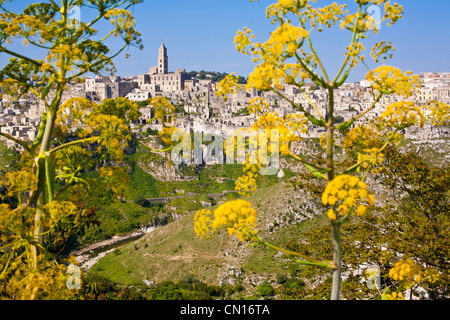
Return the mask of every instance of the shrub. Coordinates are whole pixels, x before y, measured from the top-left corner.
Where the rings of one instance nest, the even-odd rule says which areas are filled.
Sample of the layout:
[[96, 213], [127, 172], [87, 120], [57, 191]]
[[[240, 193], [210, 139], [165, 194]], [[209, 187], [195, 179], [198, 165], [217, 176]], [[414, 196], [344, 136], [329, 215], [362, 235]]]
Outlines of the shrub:
[[272, 285], [266, 282], [263, 282], [258, 286], [257, 291], [258, 295], [262, 296], [263, 297], [269, 297], [269, 296], [273, 295], [273, 289]]
[[276, 276], [276, 280], [278, 284], [282, 284], [286, 282], [288, 279], [286, 275], [284, 274], [277, 274]]

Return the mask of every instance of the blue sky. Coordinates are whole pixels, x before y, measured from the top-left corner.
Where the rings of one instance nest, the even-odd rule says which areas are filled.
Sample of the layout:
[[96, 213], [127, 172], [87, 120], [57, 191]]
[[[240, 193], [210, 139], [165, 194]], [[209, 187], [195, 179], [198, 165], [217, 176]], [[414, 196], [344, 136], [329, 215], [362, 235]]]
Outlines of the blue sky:
[[[247, 27], [253, 30], [258, 41], [265, 41], [275, 27], [266, 19], [265, 9], [274, 0], [262, 0], [253, 3], [248, 0], [144, 0], [144, 3], [138, 5], [133, 9], [137, 24], [136, 28], [142, 33], [144, 49], [131, 48], [129, 52], [131, 57], [126, 60], [124, 54], [115, 59], [117, 74], [124, 76], [138, 75], [147, 72], [150, 67], [156, 65], [158, 50], [163, 40], [168, 50], [169, 62], [169, 72], [181, 68], [198, 71], [202, 70], [224, 72], [246, 76], [253, 70], [254, 65], [250, 58], [237, 52], [234, 45], [234, 36], [238, 30]], [[378, 34], [368, 40], [366, 47], [366, 60], [371, 67], [375, 66], [369, 56], [371, 45], [382, 40], [391, 41], [395, 47], [394, 58], [387, 63], [405, 70], [416, 72], [450, 72], [450, 0], [396, 0], [403, 6], [405, 13], [403, 19], [390, 28], [384, 24]], [[324, 32], [314, 42], [318, 49], [318, 54], [324, 62], [327, 70], [332, 74], [338, 69], [343, 58], [343, 52], [349, 41], [349, 33], [341, 32]], [[361, 65], [350, 76], [348, 81], [360, 81], [368, 70]], [[18, 2], [22, 6], [33, 1], [21, 0], [15, 1], [9, 6], [15, 7], [14, 2]], [[338, 3], [354, 4], [354, 0], [337, 0]], [[334, 1], [319, 0], [317, 5], [325, 5]], [[0, 64], [4, 64], [7, 57], [1, 53]], [[89, 13], [82, 11], [81, 16], [83, 21]]]

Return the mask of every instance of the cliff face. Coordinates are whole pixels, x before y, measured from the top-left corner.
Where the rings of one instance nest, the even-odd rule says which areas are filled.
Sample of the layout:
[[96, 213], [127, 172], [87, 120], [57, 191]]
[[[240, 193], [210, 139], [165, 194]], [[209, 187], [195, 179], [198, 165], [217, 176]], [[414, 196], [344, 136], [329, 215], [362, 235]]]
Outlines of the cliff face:
[[409, 140], [420, 140], [420, 141], [440, 139], [446, 138], [450, 138], [450, 128], [443, 126], [436, 126], [426, 125], [422, 128], [416, 127], [410, 127], [405, 130], [405, 138]]
[[[196, 177], [186, 175], [181, 172], [179, 165], [175, 165], [171, 163], [171, 152], [152, 152], [147, 149], [141, 149], [142, 153], [137, 157], [136, 165], [140, 167], [144, 171], [148, 174], [152, 175], [156, 180], [165, 182], [170, 181], [174, 182], [181, 181], [187, 181], [195, 179]], [[150, 137], [149, 141], [144, 145], [155, 150], [160, 150], [165, 148], [158, 143], [156, 137]]]
[[170, 181], [174, 182], [179, 181], [187, 181], [192, 180], [197, 178], [195, 177], [183, 175], [180, 171], [180, 167], [177, 165], [170, 164], [167, 158], [164, 156], [164, 161], [158, 162], [138, 161], [137, 165], [141, 168], [147, 173], [153, 176], [156, 180], [161, 181]]

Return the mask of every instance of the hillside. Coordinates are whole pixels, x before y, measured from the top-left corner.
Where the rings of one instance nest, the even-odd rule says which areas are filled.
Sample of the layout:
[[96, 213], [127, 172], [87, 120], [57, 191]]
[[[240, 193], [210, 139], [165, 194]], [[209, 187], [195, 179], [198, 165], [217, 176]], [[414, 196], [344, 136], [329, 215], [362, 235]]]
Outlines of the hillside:
[[[275, 287], [279, 285], [281, 279], [288, 279], [305, 286], [305, 292], [312, 288], [325, 288], [323, 298], [326, 298], [328, 276], [326, 271], [317, 272], [297, 264], [284, 255], [263, 247], [247, 245], [239, 242], [225, 232], [218, 232], [210, 240], [203, 240], [196, 237], [194, 231], [194, 213], [208, 201], [204, 194], [202, 200], [188, 197], [164, 206], [166, 213], [177, 217], [167, 224], [159, 227], [137, 240], [110, 251], [89, 270], [88, 277], [95, 279], [104, 279], [125, 285], [149, 285], [169, 281], [178, 282], [190, 277], [211, 285], [225, 285], [240, 286], [247, 297], [251, 296], [261, 284], [268, 283]], [[317, 253], [328, 256], [327, 250], [332, 246], [328, 226], [329, 222], [321, 207], [319, 193], [314, 193], [315, 179], [303, 180], [298, 184], [293, 177], [296, 172], [302, 172], [293, 163], [283, 159], [282, 168], [288, 175], [281, 179], [275, 176], [265, 177], [266, 181], [260, 181], [260, 188], [249, 200], [258, 213], [257, 223], [260, 236], [271, 243], [283, 247], [305, 243], [304, 234], [318, 231], [315, 236], [323, 234], [319, 240], [321, 246], [310, 249], [313, 256]], [[177, 183], [187, 189], [187, 193], [203, 192], [209, 190], [224, 191], [223, 178], [229, 175], [239, 175], [239, 169], [226, 166], [214, 166], [198, 168], [190, 167], [182, 169], [185, 177], [190, 175], [194, 179], [181, 179]], [[447, 137], [423, 145], [414, 139], [402, 141], [400, 149], [418, 151], [430, 165], [440, 166], [445, 163], [449, 144]], [[371, 190], [376, 194], [377, 204], [382, 207], [393, 200], [375, 178], [368, 180]], [[352, 247], [353, 243], [359, 246], [359, 241], [352, 237], [353, 228], [351, 224], [343, 235], [352, 241], [345, 245]], [[157, 181], [154, 185], [160, 188], [174, 181]], [[211, 201], [213, 211], [225, 198]], [[366, 297], [375, 292], [363, 293]], [[359, 284], [363, 290], [367, 290], [366, 286]], [[303, 188], [309, 185], [309, 192]], [[304, 277], [306, 273], [314, 276]]]
[[[90, 272], [127, 285], [141, 283], [145, 280], [157, 282], [168, 280], [180, 280], [187, 274], [191, 274], [201, 281], [211, 284], [234, 284], [240, 282], [246, 287], [250, 288], [255, 287], [265, 280], [274, 281], [276, 274], [289, 274], [290, 261], [284, 259], [274, 251], [266, 248], [246, 246], [224, 232], [219, 232], [209, 240], [203, 240], [196, 237], [194, 231], [194, 214], [189, 214], [165, 226], [158, 228], [135, 242], [120, 247], [119, 252], [107, 255], [96, 264]], [[249, 200], [259, 213], [258, 222], [261, 237], [279, 245], [287, 241], [296, 239], [303, 230], [323, 225], [329, 221], [317, 211], [317, 200], [308, 200], [307, 193], [295, 191], [286, 181], [281, 183], [258, 191]]]

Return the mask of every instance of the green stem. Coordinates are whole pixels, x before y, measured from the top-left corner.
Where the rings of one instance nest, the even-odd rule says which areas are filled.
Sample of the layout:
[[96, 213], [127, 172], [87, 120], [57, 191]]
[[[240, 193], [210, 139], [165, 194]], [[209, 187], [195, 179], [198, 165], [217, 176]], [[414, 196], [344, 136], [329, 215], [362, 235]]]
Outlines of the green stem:
[[[34, 267], [37, 267], [37, 263], [38, 247], [44, 245], [44, 228], [42, 221], [45, 213], [44, 208], [46, 202], [45, 195], [46, 186], [50, 183], [54, 183], [54, 181], [47, 182], [46, 165], [46, 157], [38, 157], [37, 162], [37, 167], [38, 187], [36, 193], [36, 213], [34, 219], [34, 235], [37, 245], [33, 245], [31, 249], [31, 255], [32, 253]], [[56, 118], [56, 112], [60, 103], [65, 84], [58, 83], [57, 89], [51, 106], [52, 110], [47, 113], [48, 118], [46, 123], [39, 154], [46, 154], [49, 150]]]
[[23, 141], [17, 139], [5, 133], [0, 132], [0, 136], [2, 136], [10, 140], [11, 140], [16, 143], [23, 147], [25, 150], [31, 154], [32, 154], [31, 150], [27, 144]]
[[307, 93], [304, 93], [319, 116], [320, 116], [321, 120], [318, 119], [313, 116], [303, 108], [303, 107], [296, 104], [291, 100], [287, 97], [278, 91], [274, 89], [271, 90], [290, 103], [296, 108], [300, 110], [313, 124], [320, 126], [325, 127], [324, 120], [325, 122], [325, 120], [322, 115], [306, 94]]
[[45, 171], [47, 187], [48, 195], [48, 203], [52, 202], [54, 198], [54, 165], [53, 158], [51, 155], [45, 158]]
[[44, 209], [45, 201], [45, 189], [46, 185], [45, 172], [45, 158], [39, 158], [37, 162], [38, 170], [37, 174], [38, 180], [37, 196], [36, 205], [36, 211], [34, 219], [34, 237], [38, 245], [34, 245], [31, 248], [33, 267], [37, 269], [37, 264], [38, 246], [42, 246], [44, 242], [44, 235], [43, 237], [44, 227], [42, 221], [45, 213]]
[[334, 106], [334, 92], [333, 88], [329, 88], [328, 91], [329, 95], [328, 108], [327, 131], [326, 132], [326, 163], [328, 170], [328, 181], [332, 181], [334, 177], [334, 173], [333, 150], [333, 144], [334, 130], [333, 126]]
[[340, 223], [335, 221], [331, 221], [332, 231], [332, 235], [333, 257], [333, 262], [337, 268], [333, 270], [332, 279], [332, 283], [331, 300], [339, 300], [340, 296], [341, 274], [341, 250], [340, 227]]
[[[309, 45], [311, 50], [315, 57], [320, 67], [327, 82], [329, 83], [329, 79], [325, 69], [320, 59], [319, 58], [317, 53], [314, 48], [310, 39], [309, 34], [306, 39], [307, 39]], [[300, 19], [302, 26], [306, 31], [306, 27], [304, 23], [303, 19]]]
[[[391, 141], [395, 136], [399, 129], [396, 128], [392, 134], [388, 138], [384, 145], [378, 150], [378, 152], [382, 152], [388, 146]], [[340, 173], [338, 174], [346, 174], [351, 172], [356, 169], [361, 165], [363, 164], [363, 161], [361, 161], [357, 163], [348, 168]]]
[[355, 119], [355, 120], [362, 117], [363, 116], [372, 109], [373, 109], [376, 104], [377, 103], [379, 102], [383, 94], [381, 93], [379, 93], [379, 94], [375, 100], [373, 101], [372, 105], [363, 112], [360, 114], [354, 117]]
[[331, 268], [337, 268], [334, 265], [327, 262], [317, 260], [304, 255], [297, 252], [295, 252], [281, 248], [266, 242], [263, 240], [258, 236], [256, 236], [257, 242], [267, 247], [286, 254], [289, 255], [297, 256], [301, 257], [307, 261], [299, 260], [296, 261], [299, 263], [313, 265]]
[[38, 62], [38, 61], [20, 54], [9, 50], [3, 47], [0, 47], [0, 52], [3, 52], [15, 57], [22, 59], [39, 67], [43, 66], [42, 65], [42, 63]]
[[92, 138], [87, 138], [78, 140], [63, 144], [59, 146], [54, 148], [47, 152], [50, 154], [50, 155], [55, 153], [60, 150], [70, 146], [88, 142], [93, 142], [98, 140], [100, 138], [98, 137], [90, 137]]
[[296, 51], [295, 56], [302, 66], [309, 74], [311, 78], [312, 81], [318, 85], [323, 87], [325, 88], [329, 88], [329, 84], [319, 75], [299, 56], [297, 52]]
[[[340, 295], [341, 273], [341, 252], [340, 229], [340, 223], [336, 221], [331, 221], [332, 231], [332, 239], [333, 259], [333, 263], [337, 268], [333, 270], [332, 279], [332, 285], [331, 300], [338, 300]], [[332, 181], [334, 177], [333, 144], [334, 146], [333, 139], [334, 134], [333, 131], [334, 99], [333, 88], [329, 88], [328, 115], [326, 138], [326, 162], [328, 170], [328, 181]]]
[[[355, 22], [352, 33], [352, 41], [350, 46], [353, 46], [354, 43], [356, 38], [356, 33], [357, 25], [361, 11], [361, 3], [359, 6], [358, 13], [358, 17]], [[334, 80], [333, 79], [333, 84], [336, 83], [340, 76], [342, 72], [345, 68], [351, 56], [347, 55], [343, 63]]]

